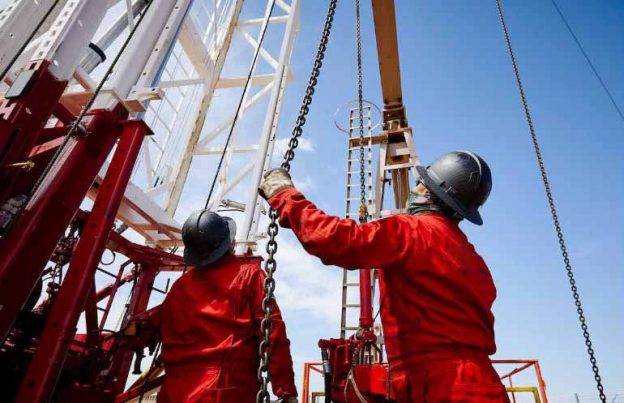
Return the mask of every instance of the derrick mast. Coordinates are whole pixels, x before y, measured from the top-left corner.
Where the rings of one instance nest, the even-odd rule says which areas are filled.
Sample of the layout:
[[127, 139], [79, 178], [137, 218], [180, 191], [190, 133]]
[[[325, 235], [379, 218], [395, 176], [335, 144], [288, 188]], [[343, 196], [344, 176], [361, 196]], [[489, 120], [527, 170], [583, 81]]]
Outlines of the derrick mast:
[[[233, 205], [242, 222], [241, 253], [255, 247], [260, 213], [256, 187], [272, 153], [285, 87], [292, 77], [290, 62], [299, 22], [300, 0], [278, 1], [273, 11], [272, 1], [245, 3], [241, 0], [57, 1], [10, 0], [0, 12], [0, 70], [2, 74], [0, 106], [0, 365], [0, 394], [20, 402], [67, 400], [125, 401], [151, 388], [142, 382], [124, 393], [133, 362], [135, 373], [147, 369], [141, 365], [145, 346], [154, 347], [154, 341], [142, 334], [134, 319], [163, 298], [159, 296], [186, 267], [176, 251], [181, 245], [179, 220], [194, 208], [192, 183], [205, 185], [206, 175], [193, 179], [193, 168], [199, 165], [214, 175], [215, 156], [225, 154], [226, 163], [218, 176], [218, 190], [210, 204], [214, 210]], [[259, 48], [262, 68], [251, 72], [251, 86], [237, 120], [243, 120], [254, 109], [261, 113], [260, 130], [236, 132], [231, 146], [224, 150], [222, 137], [235, 119], [226, 113], [216, 94], [236, 98], [245, 84], [229, 55], [251, 55]], [[257, 30], [266, 27], [279, 42], [279, 53], [273, 54], [260, 43]], [[245, 200], [228, 200], [243, 190]], [[146, 377], [155, 386], [159, 379]]]

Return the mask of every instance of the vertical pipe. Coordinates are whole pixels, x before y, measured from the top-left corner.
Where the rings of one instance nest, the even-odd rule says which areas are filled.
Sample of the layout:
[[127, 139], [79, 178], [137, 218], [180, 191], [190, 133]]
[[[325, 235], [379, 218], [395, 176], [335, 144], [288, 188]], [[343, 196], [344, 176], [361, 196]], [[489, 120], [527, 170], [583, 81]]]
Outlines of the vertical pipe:
[[364, 269], [359, 271], [360, 304], [360, 311], [359, 324], [360, 328], [371, 328], [373, 325], [372, 291], [371, 274], [371, 269]]
[[513, 403], [517, 403], [515, 393], [513, 390], [513, 385], [512, 376], [509, 376], [508, 380], [509, 380], [510, 389], [511, 387], [512, 389], [511, 393], [512, 397]]
[[302, 392], [302, 403], [308, 403], [309, 395], [309, 383], [310, 367], [311, 363], [304, 363], [303, 385]]
[[543, 403], [548, 403], [548, 400], [546, 392], [546, 386], [544, 381], [542, 375], [539, 363], [538, 361], [534, 361], [534, 365], [536, 373], [538, 379], [538, 383]]
[[[135, 288], [127, 310], [125, 316], [122, 328], [127, 324], [127, 320], [133, 316], [146, 310], [153, 287], [154, 281], [158, 272], [155, 267], [148, 267], [142, 266], [140, 270]], [[134, 353], [132, 350], [124, 349], [118, 349], [113, 360], [113, 366], [109, 378], [113, 380], [113, 392], [116, 394], [123, 392], [131, 366]]]
[[[122, 279], [123, 273], [128, 264], [132, 262], [129, 260], [124, 263], [120, 265], [118, 273], [114, 283], [106, 287], [111, 291], [108, 291], [108, 300], [106, 306], [100, 319], [99, 326], [100, 331], [105, 327], [110, 311], [113, 302], [115, 298], [117, 292], [119, 288], [122, 284]], [[98, 290], [94, 296], [96, 303], [99, 302], [102, 292], [101, 290]]]
[[93, 283], [96, 270], [129, 180], [145, 135], [149, 133], [149, 129], [141, 120], [123, 123], [120, 140], [104, 180], [101, 184], [97, 198], [78, 242], [65, 279], [58, 294], [26, 376], [21, 385], [16, 403], [34, 403], [47, 402], [51, 397], [66, 356], [67, 351], [75, 332], [75, 327]]

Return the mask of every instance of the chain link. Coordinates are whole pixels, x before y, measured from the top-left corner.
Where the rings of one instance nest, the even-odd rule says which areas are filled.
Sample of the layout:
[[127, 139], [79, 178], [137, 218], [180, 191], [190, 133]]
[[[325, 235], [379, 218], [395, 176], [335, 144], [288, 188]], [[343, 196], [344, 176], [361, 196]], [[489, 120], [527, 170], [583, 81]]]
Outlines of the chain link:
[[600, 401], [606, 403], [606, 398], [592, 344], [581, 301], [563, 234], [549, 180], [536, 133], [519, 71], [502, 7], [501, 0], [496, 0], [497, 7], [505, 38], [507, 47], [511, 60], [520, 95], [534, 148], [552, 217], [569, 282], [585, 342], [598, 392]]
[[[270, 381], [269, 365], [271, 354], [271, 348], [270, 335], [273, 329], [273, 325], [271, 316], [274, 309], [274, 299], [275, 283], [274, 274], [277, 268], [275, 257], [278, 247], [276, 239], [279, 229], [277, 224], [278, 214], [272, 207], [269, 211], [270, 222], [267, 231], [269, 238], [266, 249], [268, 255], [264, 268], [266, 275], [264, 282], [265, 297], [262, 302], [264, 317], [260, 325], [262, 337], [259, 347], [259, 355], [260, 361], [257, 373], [257, 377], [260, 384], [260, 389], [256, 396], [256, 403], [269, 402], [271, 398], [267, 388]], [[288, 148], [284, 155], [281, 167], [290, 172], [290, 162], [295, 158], [295, 151], [298, 146], [303, 130], [318, 80], [331, 30], [338, 0], [330, 0], [323, 30], [310, 77], [289, 143]]]
[[359, 220], [361, 224], [367, 222], [368, 217], [366, 191], [365, 176], [365, 158], [364, 135], [364, 122], [363, 99], [363, 85], [361, 31], [360, 4], [360, 0], [355, 0], [356, 18], [356, 35], [357, 57], [357, 70], [358, 92], [358, 110], [359, 132], [359, 139], [360, 145], [359, 149], [360, 177], [360, 189], [361, 203], [359, 211]]

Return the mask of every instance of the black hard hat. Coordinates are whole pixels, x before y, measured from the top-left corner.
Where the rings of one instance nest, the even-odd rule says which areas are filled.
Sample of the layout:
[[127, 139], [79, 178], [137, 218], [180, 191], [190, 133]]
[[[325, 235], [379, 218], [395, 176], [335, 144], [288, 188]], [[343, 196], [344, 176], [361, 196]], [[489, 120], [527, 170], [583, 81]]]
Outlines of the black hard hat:
[[418, 166], [416, 168], [421, 180], [428, 189], [459, 215], [475, 224], [480, 225], [484, 223], [478, 210], [480, 206], [484, 204], [490, 193], [492, 186], [492, 180], [490, 168], [482, 158], [470, 151], [457, 151], [445, 154], [435, 161], [428, 167]]
[[186, 221], [183, 226], [182, 232], [182, 236], [185, 247], [184, 254], [185, 262], [190, 265], [195, 266], [206, 266], [216, 261], [225, 255], [234, 241], [236, 232], [236, 224], [230, 217], [223, 217], [216, 213], [208, 210], [201, 210], [193, 213]]

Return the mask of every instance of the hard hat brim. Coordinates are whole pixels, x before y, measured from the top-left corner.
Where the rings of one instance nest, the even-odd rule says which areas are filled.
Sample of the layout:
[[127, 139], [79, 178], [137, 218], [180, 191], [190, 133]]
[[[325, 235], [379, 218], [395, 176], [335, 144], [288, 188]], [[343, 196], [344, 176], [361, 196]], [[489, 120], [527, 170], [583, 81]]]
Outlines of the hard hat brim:
[[193, 248], [185, 248], [184, 255], [185, 262], [190, 265], [198, 267], [210, 265], [224, 256], [230, 248], [235, 239], [236, 233], [236, 224], [234, 220], [229, 217], [222, 217], [226, 220], [229, 230], [229, 237], [223, 240], [220, 245], [207, 256], [203, 256], [198, 251]]
[[421, 180], [431, 192], [457, 213], [469, 221], [477, 225], [483, 225], [483, 220], [477, 208], [471, 209], [461, 203], [451, 196], [438, 184], [431, 177], [428, 172], [426, 167], [422, 166], [417, 166], [416, 168]]

